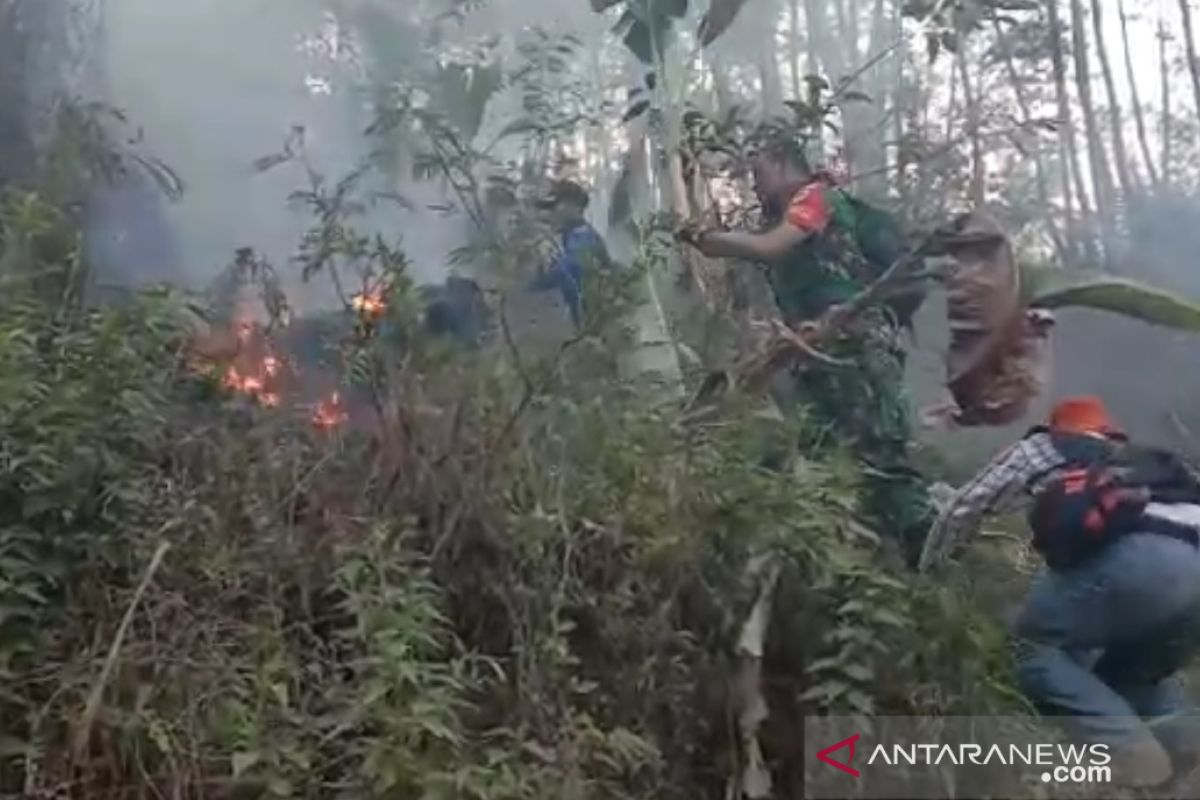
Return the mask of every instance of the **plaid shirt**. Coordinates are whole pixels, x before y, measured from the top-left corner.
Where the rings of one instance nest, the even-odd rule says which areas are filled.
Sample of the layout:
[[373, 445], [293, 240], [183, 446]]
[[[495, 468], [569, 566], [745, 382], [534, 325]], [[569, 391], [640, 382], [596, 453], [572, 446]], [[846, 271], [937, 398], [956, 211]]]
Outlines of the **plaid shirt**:
[[1019, 441], [997, 457], [974, 478], [959, 490], [933, 526], [925, 544], [918, 568], [924, 571], [946, 556], [968, 535], [977, 531], [985, 515], [1014, 511], [1029, 503], [1037, 491], [1029, 485], [1034, 478], [1045, 477], [1065, 463], [1065, 459], [1055, 447], [1048, 433], [1036, 433]]

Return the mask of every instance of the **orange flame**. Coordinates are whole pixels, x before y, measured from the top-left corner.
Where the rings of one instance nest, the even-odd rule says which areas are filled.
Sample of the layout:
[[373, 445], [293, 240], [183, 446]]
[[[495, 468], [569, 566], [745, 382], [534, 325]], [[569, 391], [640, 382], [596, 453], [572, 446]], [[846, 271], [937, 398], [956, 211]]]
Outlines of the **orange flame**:
[[315, 426], [321, 429], [328, 430], [344, 424], [349, 418], [342, 406], [339, 392], [333, 392], [329, 397], [319, 402], [315, 409], [312, 421]]
[[377, 289], [367, 292], [361, 292], [354, 295], [351, 299], [351, 304], [354, 310], [364, 317], [372, 320], [377, 319], [385, 313], [387, 306], [382, 289]]
[[223, 375], [222, 383], [227, 389], [249, 396], [265, 406], [274, 407], [280, 404], [277, 382], [281, 375], [281, 360], [271, 352], [268, 342], [253, 322], [243, 321], [235, 324], [234, 328], [239, 344], [238, 353]]
[[249, 321], [241, 321], [236, 324], [235, 329], [236, 335], [239, 341], [243, 344], [248, 344], [253, 337], [255, 331], [254, 324]]

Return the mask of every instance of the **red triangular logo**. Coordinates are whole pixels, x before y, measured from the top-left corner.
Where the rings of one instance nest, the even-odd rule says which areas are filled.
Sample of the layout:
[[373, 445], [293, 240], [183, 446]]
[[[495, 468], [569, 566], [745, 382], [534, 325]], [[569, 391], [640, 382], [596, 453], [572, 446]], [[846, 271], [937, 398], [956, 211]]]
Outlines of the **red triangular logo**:
[[[860, 737], [860, 733], [819, 751], [816, 756], [818, 760], [837, 769], [856, 777], [860, 777], [860, 772], [849, 765], [855, 755], [855, 744]], [[829, 758], [829, 754], [843, 748], [849, 748], [849, 753], [844, 763]]]

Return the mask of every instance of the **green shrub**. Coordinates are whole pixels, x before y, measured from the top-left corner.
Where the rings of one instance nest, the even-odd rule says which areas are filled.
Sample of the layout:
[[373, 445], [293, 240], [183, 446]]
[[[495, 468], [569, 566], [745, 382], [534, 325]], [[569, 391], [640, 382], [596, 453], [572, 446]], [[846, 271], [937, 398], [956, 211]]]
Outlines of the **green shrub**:
[[[184, 326], [177, 297], [150, 292], [119, 308], [86, 309], [55, 290], [45, 254], [0, 275], [11, 289], [0, 298], [0, 662], [5, 688], [0, 697], [0, 791], [30, 796], [53, 791], [92, 798], [123, 797], [131, 785], [181, 797], [614, 798], [717, 797], [737, 772], [739, 759], [730, 721], [736, 642], [760, 587], [748, 566], [766, 557], [781, 565], [783, 577], [773, 599], [762, 682], [772, 713], [762, 737], [779, 776], [797, 768], [793, 735], [805, 712], [982, 713], [1015, 708], [1000, 629], [973, 601], [978, 585], [926, 585], [896, 571], [886, 543], [853, 522], [860, 475], [848, 453], [796, 459], [784, 472], [758, 469], [763, 440], [796, 433], [734, 402], [716, 422], [685, 425], [677, 408], [588, 366], [592, 336], [566, 345], [548, 362], [528, 363], [504, 340], [477, 357], [433, 357], [407, 322], [404, 351], [370, 336], [344, 344], [375, 401], [371, 418], [343, 431], [321, 432], [285, 412], [257, 409], [183, 368]], [[62, 235], [62, 224], [23, 237], [8, 217], [4, 244]], [[403, 255], [389, 250], [389, 268], [403, 276]], [[170, 549], [152, 571], [147, 566], [164, 542]]]

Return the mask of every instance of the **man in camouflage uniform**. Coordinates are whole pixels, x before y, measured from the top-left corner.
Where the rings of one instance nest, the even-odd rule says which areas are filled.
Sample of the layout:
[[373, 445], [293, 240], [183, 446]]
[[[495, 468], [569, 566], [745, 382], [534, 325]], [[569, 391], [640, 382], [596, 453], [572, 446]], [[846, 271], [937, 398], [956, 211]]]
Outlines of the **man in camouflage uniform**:
[[[808, 406], [813, 423], [809, 448], [848, 439], [864, 463], [866, 484], [865, 507], [878, 529], [897, 538], [914, 564], [934, 515], [925, 482], [909, 464], [910, 416], [903, 386], [904, 354], [899, 337], [901, 327], [889, 307], [881, 306], [864, 311], [835, 338], [821, 345], [828, 355], [852, 362], [852, 367], [835, 367], [808, 360], [793, 366], [783, 377], [777, 397], [785, 407]], [[755, 186], [769, 227], [761, 233], [696, 230], [684, 238], [707, 256], [745, 259], [765, 264], [784, 321], [791, 326], [818, 319], [865, 288], [876, 275], [861, 252], [856, 206], [825, 176], [812, 173], [799, 151], [782, 144], [763, 149], [754, 160]]]

